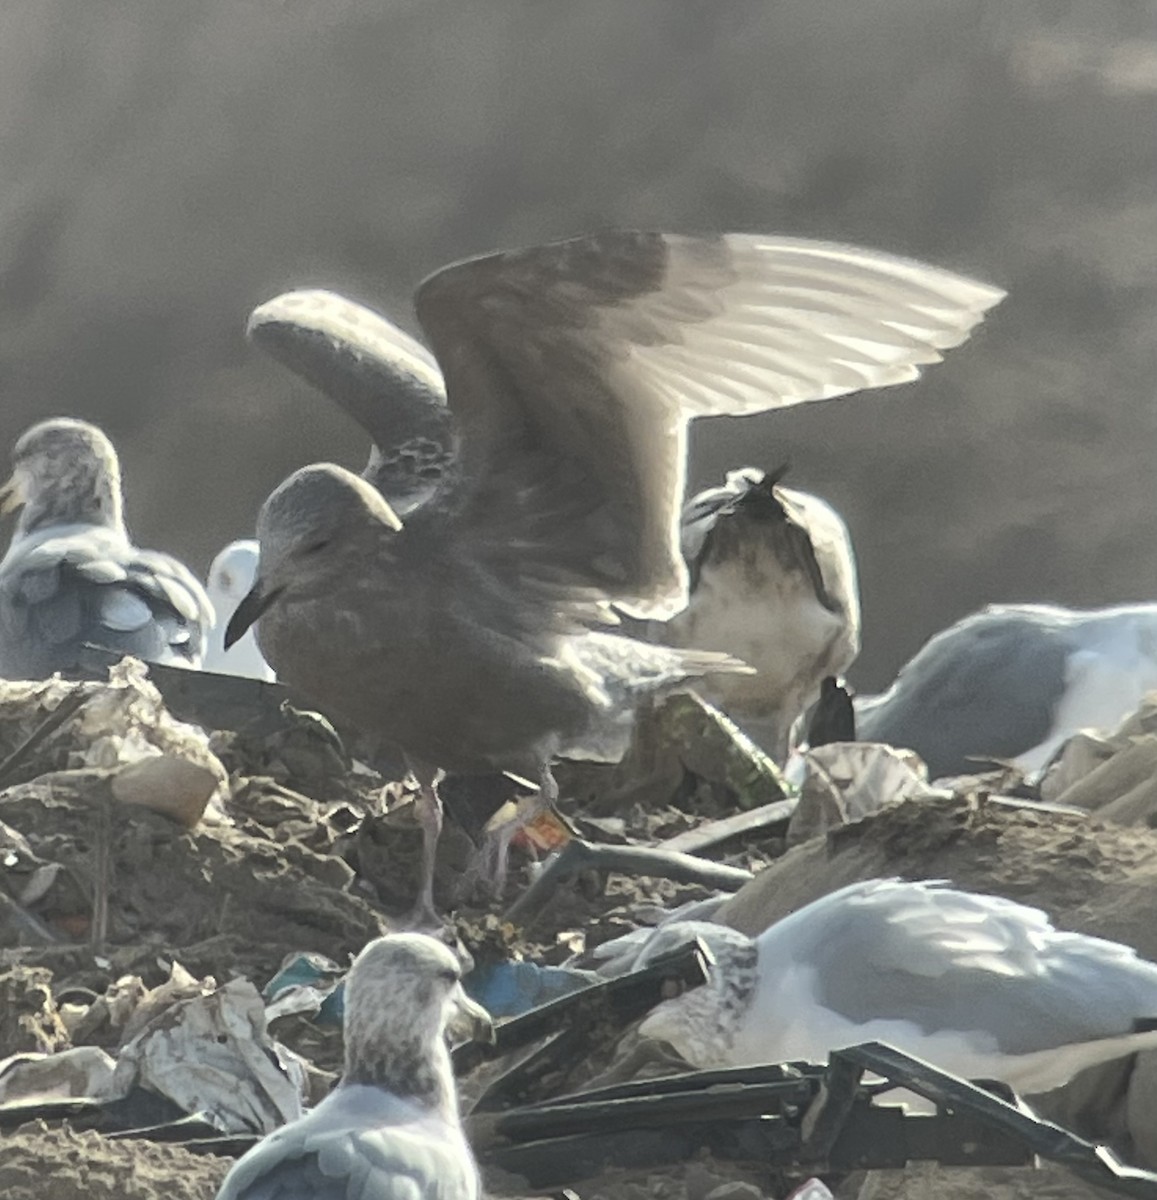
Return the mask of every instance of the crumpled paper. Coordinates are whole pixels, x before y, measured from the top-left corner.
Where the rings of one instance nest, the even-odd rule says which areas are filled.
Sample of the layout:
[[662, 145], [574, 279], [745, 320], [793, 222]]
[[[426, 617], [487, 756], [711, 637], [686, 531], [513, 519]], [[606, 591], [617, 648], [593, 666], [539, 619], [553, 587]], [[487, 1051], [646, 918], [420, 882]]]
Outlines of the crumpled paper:
[[0, 1104], [85, 1097], [100, 1100], [116, 1099], [124, 1094], [114, 1082], [116, 1062], [104, 1050], [94, 1046], [78, 1046], [51, 1054], [35, 1053], [15, 1054], [0, 1062]]
[[151, 992], [126, 1026], [125, 1041], [118, 1053], [115, 1080], [126, 1092], [134, 1083], [168, 1098], [188, 1113], [198, 1113], [224, 1133], [267, 1133], [303, 1114], [302, 1099], [309, 1081], [303, 1060], [267, 1036], [265, 1003], [252, 982], [238, 978], [218, 987], [211, 978], [198, 981], [174, 963], [169, 981]]
[[[138, 1086], [168, 1099], [186, 1112], [199, 1115], [226, 1134], [267, 1133], [301, 1115], [309, 1081], [306, 1062], [268, 1036], [265, 1003], [251, 982], [238, 978], [219, 987], [211, 977], [199, 980], [174, 962], [168, 981], [149, 991], [137, 976], [125, 976], [91, 1006], [91, 1028], [123, 1027], [121, 1044], [115, 1058], [96, 1046], [78, 1046], [50, 1054], [18, 1054], [0, 1063], [0, 1103], [11, 1104], [51, 1098], [119, 1099]], [[87, 1024], [83, 1018], [71, 1024], [78, 1037]]]
[[828, 743], [803, 754], [802, 770], [803, 776], [797, 806], [788, 825], [787, 842], [792, 845], [874, 813], [886, 802], [950, 794], [929, 785], [926, 765], [915, 753], [880, 743]]
[[55, 677], [45, 681], [0, 681], [0, 723], [17, 745], [31, 736], [63, 704], [78, 695], [84, 698], [80, 708], [31, 752], [32, 777], [62, 770], [95, 770], [109, 773], [112, 793], [120, 802], [150, 807], [189, 827], [198, 823], [211, 799], [227, 785], [227, 772], [209, 746], [208, 736], [199, 728], [175, 720], [168, 712], [142, 661], [127, 656], [109, 670], [108, 683], [72, 682]]
[[1133, 713], [1112, 733], [1081, 732], [1069, 740], [1040, 781], [1041, 799], [1097, 813], [1098, 818], [1123, 824], [1150, 823], [1157, 812], [1157, 694], [1151, 693]]

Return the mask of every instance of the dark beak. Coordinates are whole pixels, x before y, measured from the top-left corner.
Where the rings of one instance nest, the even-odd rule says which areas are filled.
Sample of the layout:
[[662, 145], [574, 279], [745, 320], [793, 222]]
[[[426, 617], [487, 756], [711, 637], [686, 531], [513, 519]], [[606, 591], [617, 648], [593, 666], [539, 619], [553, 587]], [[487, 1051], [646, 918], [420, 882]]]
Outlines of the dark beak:
[[236, 608], [227, 625], [223, 643], [226, 650], [236, 643], [277, 599], [285, 588], [277, 588], [264, 592], [259, 579]]

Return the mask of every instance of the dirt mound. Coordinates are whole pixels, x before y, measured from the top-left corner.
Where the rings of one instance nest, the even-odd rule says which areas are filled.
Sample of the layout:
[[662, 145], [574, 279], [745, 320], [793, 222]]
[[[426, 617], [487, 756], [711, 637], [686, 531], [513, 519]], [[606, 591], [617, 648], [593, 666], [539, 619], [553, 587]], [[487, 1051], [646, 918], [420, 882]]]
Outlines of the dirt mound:
[[231, 1164], [229, 1160], [193, 1154], [183, 1148], [140, 1141], [115, 1141], [93, 1133], [77, 1133], [65, 1128], [49, 1128], [38, 1122], [4, 1138], [0, 1166], [0, 1194], [8, 1200], [182, 1200], [211, 1200]]
[[[168, 720], [143, 676], [128, 671], [103, 688], [71, 684], [23, 695], [36, 711], [0, 704], [0, 746], [22, 757], [0, 800], [0, 1053], [50, 1053], [76, 1047], [121, 1054], [152, 997], [166, 990], [195, 1001], [240, 976], [262, 987], [290, 958], [313, 952], [339, 967], [412, 901], [420, 836], [406, 790], [352, 761], [327, 723], [289, 709], [277, 728], [205, 738], [175, 730], [160, 749], [152, 724]], [[721, 910], [721, 918], [749, 932], [846, 883], [875, 876], [935, 878], [1041, 905], [1063, 926], [1122, 940], [1157, 958], [1157, 832], [1144, 823], [1129, 827], [991, 796], [979, 780], [947, 793], [928, 792], [807, 838], [786, 852], [784, 822], [729, 835], [708, 851], [721, 864], [758, 872]], [[464, 888], [472, 836], [505, 794], [503, 781], [460, 779], [447, 788], [449, 822], [440, 850], [439, 885], [443, 899], [459, 895], [454, 932], [477, 964], [512, 958], [552, 965], [710, 891], [700, 884], [586, 868], [545, 897], [521, 928], [501, 919], [502, 907], [534, 877], [531, 850], [517, 852], [505, 901]], [[161, 1195], [211, 1200], [229, 1162], [139, 1140], [114, 1141], [89, 1130], [79, 1116], [72, 1129], [27, 1125], [4, 1136], [0, 1195], [40, 1196], [49, 1177], [54, 1200], [83, 1195], [154, 1200]], [[624, 768], [574, 771], [568, 792], [582, 798], [571, 814], [585, 834], [604, 843], [649, 843], [689, 835], [758, 801], [726, 782], [727, 772], [682, 748], [643, 771], [648, 787], [633, 793]], [[1068, 1124], [1142, 1158], [1155, 1152], [1144, 1133], [1157, 1066], [1143, 1058], [1084, 1076], [1043, 1102]], [[582, 1185], [584, 1197], [687, 1196], [780, 1194], [772, 1179], [707, 1160], [666, 1172], [614, 1173]], [[140, 772], [137, 763], [180, 754], [187, 735], [190, 754], [227, 778], [199, 821], [175, 820], [158, 775]], [[307, 1060], [314, 1100], [329, 1087], [341, 1056], [340, 1031], [301, 1012], [277, 1017], [276, 1040]], [[1025, 1179], [1059, 1197], [1085, 1193], [1061, 1177], [1003, 1172], [1000, 1193], [1016, 1196]], [[124, 729], [94, 757], [91, 703], [102, 711], [132, 714]], [[937, 1195], [966, 1197], [999, 1177], [951, 1171], [937, 1177]], [[150, 781], [127, 804], [117, 786], [125, 772]], [[519, 1181], [491, 1177], [493, 1195], [519, 1196]], [[66, 720], [56, 719], [71, 695], [80, 699]], [[839, 1197], [853, 1197], [861, 1181], [847, 1179]]]

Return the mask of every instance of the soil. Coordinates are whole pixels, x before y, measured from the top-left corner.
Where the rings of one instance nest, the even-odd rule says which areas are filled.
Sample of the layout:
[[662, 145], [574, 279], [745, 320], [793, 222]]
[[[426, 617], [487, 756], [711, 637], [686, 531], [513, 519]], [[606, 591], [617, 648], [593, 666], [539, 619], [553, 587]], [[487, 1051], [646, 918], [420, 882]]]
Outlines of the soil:
[[[57, 745], [21, 769], [22, 780], [0, 794], [0, 846], [10, 844], [0, 884], [37, 926], [0, 919], [0, 1055], [95, 1044], [115, 1055], [121, 1031], [108, 1003], [92, 1004], [124, 976], [139, 976], [143, 988], [162, 984], [175, 961], [198, 978], [246, 976], [261, 987], [292, 954], [313, 950], [340, 964], [409, 907], [420, 839], [407, 792], [350, 763], [323, 730], [311, 751], [309, 734], [289, 758], [260, 743], [214, 734], [213, 744], [231, 774], [227, 794], [190, 830], [146, 808], [101, 802], [99, 772], [66, 769]], [[710, 851], [712, 858], [759, 873], [724, 909], [721, 918], [752, 933], [803, 903], [853, 880], [882, 875], [935, 878], [1041, 905], [1066, 927], [1117, 938], [1157, 958], [1157, 831], [987, 800], [976, 787], [944, 797], [894, 804], [861, 821], [811, 838], [786, 852], [783, 826], [735, 838]], [[478, 827], [504, 791], [492, 781], [459, 780], [449, 788], [460, 824], [449, 821], [439, 856], [439, 899], [457, 904], [453, 931], [474, 961], [513, 956], [554, 964], [709, 891], [699, 885], [590, 873], [565, 885], [537, 910], [529, 929], [501, 920], [502, 903], [462, 888], [472, 843], [465, 826]], [[231, 1160], [141, 1139], [114, 1140], [91, 1130], [8, 1121], [0, 1156], [0, 1194], [13, 1200], [116, 1197], [120, 1200], [211, 1200]], [[660, 839], [734, 811], [737, 796], [686, 773], [667, 800], [633, 801], [614, 772], [601, 799], [597, 778], [583, 771], [583, 809], [603, 814], [580, 828], [592, 837]], [[706, 1159], [662, 1172], [615, 1173], [575, 1186], [584, 1200], [687, 1196], [693, 1200], [745, 1200], [784, 1193], [784, 1183]], [[1093, 1192], [1063, 1173], [944, 1171], [936, 1176], [888, 1174], [887, 1195], [1016, 1196], [1022, 1189], [1066, 1199]], [[1129, 1064], [1044, 1101], [1076, 1127], [1137, 1155], [1128, 1122]], [[281, 1018], [275, 1036], [314, 1065], [322, 1092], [341, 1062], [340, 1033], [302, 1017]], [[106, 842], [110, 866], [107, 936], [93, 951], [92, 902], [100, 850]], [[507, 901], [527, 885], [533, 869], [532, 854], [515, 854]], [[875, 1176], [844, 1179], [837, 1190], [840, 1199], [882, 1187]], [[523, 1194], [519, 1180], [490, 1176], [488, 1193], [512, 1198]], [[19, 887], [48, 865], [57, 864], [49, 886], [31, 894]]]

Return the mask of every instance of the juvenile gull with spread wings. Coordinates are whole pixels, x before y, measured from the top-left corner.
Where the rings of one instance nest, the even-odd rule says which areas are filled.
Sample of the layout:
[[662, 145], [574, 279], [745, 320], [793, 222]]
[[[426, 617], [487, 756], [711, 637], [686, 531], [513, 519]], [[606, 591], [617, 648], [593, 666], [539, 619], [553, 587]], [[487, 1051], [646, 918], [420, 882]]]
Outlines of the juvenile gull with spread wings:
[[1002, 1079], [1024, 1094], [1058, 1087], [1083, 1068], [1157, 1045], [1157, 967], [1121, 944], [1053, 928], [1044, 913], [1002, 898], [955, 890], [939, 883], [890, 880], [858, 882], [812, 902], [752, 939], [733, 929], [705, 922], [675, 922], [661, 927], [639, 948], [637, 934], [624, 939], [630, 966], [638, 966], [698, 936], [710, 947], [717, 964], [707, 984], [656, 1007], [640, 1026], [640, 1034], [671, 1044], [691, 1065], [703, 1068], [801, 1060], [824, 1063], [833, 1049], [879, 1040], [964, 1077]]
[[472, 1024], [475, 1035], [492, 1033], [488, 1014], [463, 993], [457, 961], [446, 947], [421, 933], [405, 933], [375, 939], [360, 952], [346, 980], [344, 1026], [344, 1070], [340, 1084], [315, 1109], [266, 1137], [233, 1165], [216, 1200], [475, 1200], [479, 1193], [477, 1169], [462, 1130], [446, 1038], [447, 1025], [462, 1018]]
[[416, 310], [442, 371], [459, 444], [454, 464], [430, 499], [401, 519], [366, 481], [327, 464], [300, 470], [273, 493], [259, 515], [259, 579], [229, 625], [235, 637], [261, 616], [257, 642], [280, 678], [346, 719], [403, 747], [422, 785], [427, 834], [422, 909], [431, 915], [433, 848], [441, 820], [435, 784], [440, 769], [509, 770], [539, 780], [543, 804], [556, 798], [552, 758], [597, 743], [621, 751], [626, 737], [603, 735], [618, 692], [660, 690], [728, 664], [721, 656], [640, 644], [591, 628], [611, 620], [611, 602], [638, 618], [667, 619], [686, 603], [687, 574], [678, 543], [688, 421], [697, 415], [751, 413], [913, 379], [946, 348], [962, 343], [1002, 291], [904, 258], [826, 243], [749, 235], [686, 237], [648, 233], [608, 233], [470, 260], [435, 273], [417, 291]]
[[0, 677], [37, 679], [76, 666], [86, 642], [162, 664], [198, 666], [214, 611], [203, 588], [185, 566], [167, 554], [138, 548], [129, 540], [124, 521], [120, 469], [114, 446], [99, 428], [79, 420], [60, 418], [39, 422], [24, 433], [13, 448], [13, 475], [0, 491], [0, 512], [22, 507], [9, 548], [0, 565]]

